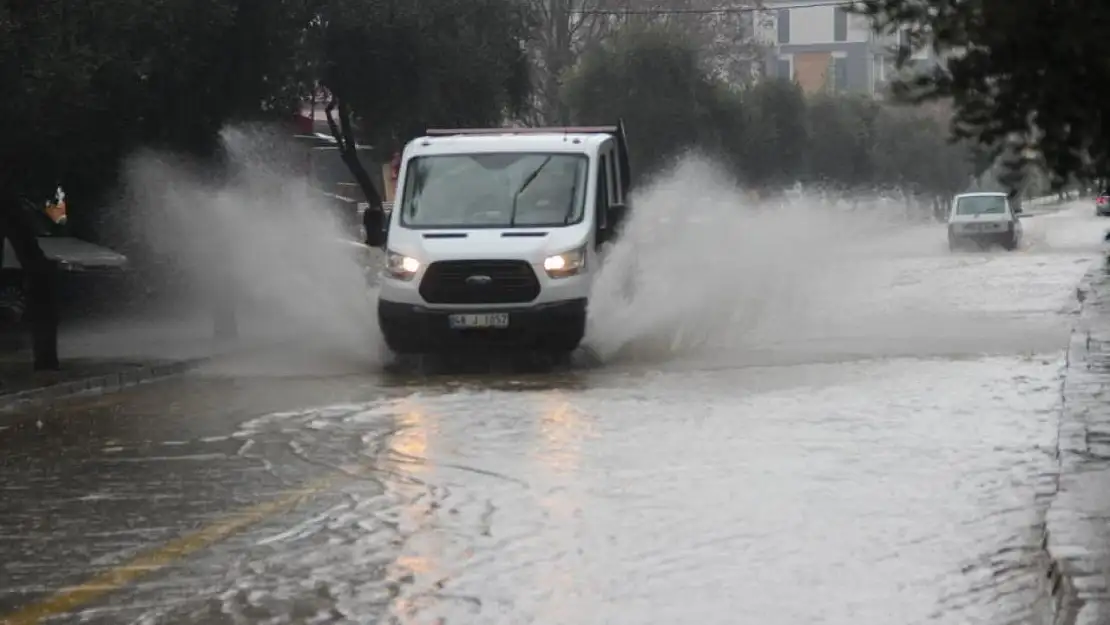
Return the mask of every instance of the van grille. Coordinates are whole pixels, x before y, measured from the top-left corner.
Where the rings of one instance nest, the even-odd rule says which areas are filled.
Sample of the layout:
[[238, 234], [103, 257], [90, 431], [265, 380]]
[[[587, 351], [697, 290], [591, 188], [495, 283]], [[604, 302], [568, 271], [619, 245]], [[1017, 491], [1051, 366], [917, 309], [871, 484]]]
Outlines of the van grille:
[[[423, 275], [419, 291], [425, 301], [434, 304], [503, 304], [532, 302], [539, 294], [541, 287], [532, 267], [525, 261], [499, 260], [467, 260], [463, 261], [440, 261], [431, 263]], [[469, 278], [483, 276], [489, 280]]]

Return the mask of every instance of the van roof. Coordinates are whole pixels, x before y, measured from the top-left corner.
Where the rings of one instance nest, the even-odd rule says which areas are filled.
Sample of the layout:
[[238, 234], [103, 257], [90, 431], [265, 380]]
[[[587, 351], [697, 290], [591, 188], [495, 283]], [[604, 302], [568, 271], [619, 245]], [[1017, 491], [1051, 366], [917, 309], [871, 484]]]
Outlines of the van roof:
[[1000, 191], [982, 191], [980, 192], [973, 192], [961, 193], [956, 196], [957, 198], [964, 197], [989, 196], [998, 196], [1007, 197], [1008, 193]]
[[418, 138], [409, 143], [415, 154], [441, 154], [465, 152], [556, 152], [579, 153], [591, 152], [612, 136], [606, 133], [562, 133], [554, 132], [532, 133], [514, 133], [509, 129], [504, 133], [444, 135], [430, 135]]
[[617, 154], [616, 159], [622, 188], [625, 194], [629, 192], [633, 177], [630, 161], [624, 122], [620, 120], [616, 125], [602, 126], [527, 127], [428, 129], [425, 136], [410, 141], [406, 146], [406, 151], [413, 156], [443, 154], [510, 152], [525, 153], [529, 152], [597, 155], [602, 144], [611, 139], [615, 142]]

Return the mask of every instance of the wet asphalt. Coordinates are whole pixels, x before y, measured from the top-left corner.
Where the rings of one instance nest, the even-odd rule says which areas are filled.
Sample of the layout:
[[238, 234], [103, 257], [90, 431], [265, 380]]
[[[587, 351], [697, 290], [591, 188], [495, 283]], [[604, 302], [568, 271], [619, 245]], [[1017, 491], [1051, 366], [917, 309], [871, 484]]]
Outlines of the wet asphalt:
[[[762, 344], [669, 357], [637, 357], [551, 373], [420, 375], [364, 365], [274, 367], [283, 355], [211, 369], [101, 397], [75, 399], [0, 419], [0, 623], [662, 623], [1029, 623], [1045, 609], [1041, 552], [1044, 498], [1052, 491], [1060, 380], [1075, 278], [1093, 256], [1091, 247], [1042, 246], [1008, 254], [948, 255], [933, 229], [905, 235], [922, 250], [890, 262], [860, 289], [876, 298], [863, 306], [805, 334], [767, 333]], [[943, 323], [909, 328], [897, 321], [930, 302], [958, 312]], [[1041, 228], [1083, 233], [1085, 216], [1077, 211]], [[969, 333], [951, 319], [994, 331]]]

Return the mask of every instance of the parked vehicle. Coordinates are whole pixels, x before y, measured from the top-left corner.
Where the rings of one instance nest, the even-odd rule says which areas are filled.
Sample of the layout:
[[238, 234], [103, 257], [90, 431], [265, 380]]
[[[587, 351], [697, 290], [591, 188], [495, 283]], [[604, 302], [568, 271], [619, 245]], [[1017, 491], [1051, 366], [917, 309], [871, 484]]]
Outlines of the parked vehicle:
[[1110, 216], [1110, 189], [1103, 189], [1095, 199], [1095, 212], [1096, 216]]

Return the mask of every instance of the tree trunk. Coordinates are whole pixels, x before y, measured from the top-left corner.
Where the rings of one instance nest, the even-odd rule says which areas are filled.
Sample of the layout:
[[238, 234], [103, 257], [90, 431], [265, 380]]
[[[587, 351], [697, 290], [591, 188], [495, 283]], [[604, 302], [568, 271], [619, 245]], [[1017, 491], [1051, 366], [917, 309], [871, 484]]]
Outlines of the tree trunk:
[[[363, 193], [368, 205], [362, 216], [363, 225], [366, 235], [365, 243], [374, 247], [382, 243], [370, 232], [382, 230], [385, 216], [382, 198], [375, 187], [371, 178], [358, 157], [358, 144], [355, 138], [351, 122], [351, 113], [348, 107], [334, 95], [325, 108], [328, 125], [337, 143], [341, 158], [356, 180]], [[333, 114], [337, 106], [339, 114], [338, 124]]]
[[[382, 211], [382, 200], [368, 173], [359, 160], [357, 152], [357, 144], [351, 124], [349, 107], [333, 98], [326, 107], [325, 111], [329, 128], [336, 139], [341, 158], [352, 174], [362, 190], [369, 205], [368, 211]], [[338, 124], [332, 114], [338, 106]]]
[[0, 202], [0, 232], [4, 233], [11, 244], [24, 274], [28, 300], [27, 314], [30, 318], [34, 370], [56, 370], [60, 368], [58, 349], [58, 305], [55, 286], [56, 270], [54, 262], [47, 258], [39, 245], [30, 215], [25, 215], [18, 203], [18, 198], [12, 194], [7, 194]]
[[570, 12], [570, 3], [563, 0], [552, 3], [551, 12], [553, 23], [553, 46], [549, 52], [545, 91], [545, 95], [551, 103], [547, 116], [547, 124], [570, 125], [570, 112], [561, 93], [564, 74], [573, 62], [573, 44], [570, 28], [571, 17]]

